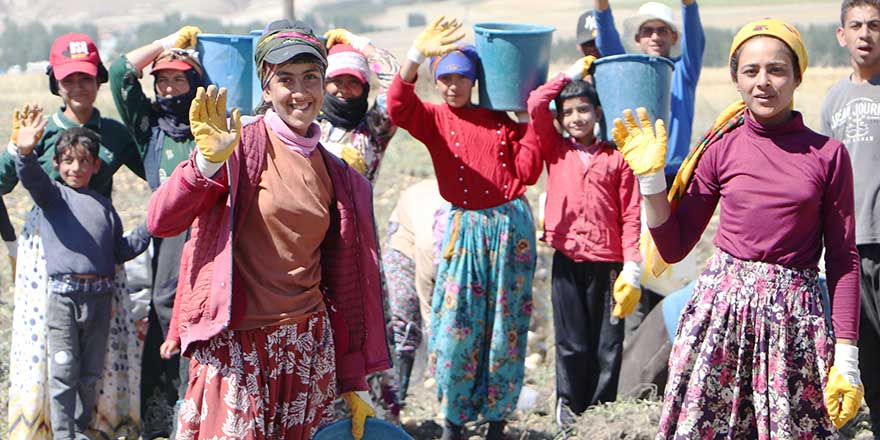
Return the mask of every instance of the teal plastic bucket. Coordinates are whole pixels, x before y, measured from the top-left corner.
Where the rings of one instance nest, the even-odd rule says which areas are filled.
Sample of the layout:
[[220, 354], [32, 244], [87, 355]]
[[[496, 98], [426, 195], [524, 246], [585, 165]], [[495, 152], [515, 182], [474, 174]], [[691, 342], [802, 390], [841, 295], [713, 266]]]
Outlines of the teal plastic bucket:
[[[364, 435], [361, 440], [413, 440], [412, 437], [399, 427], [389, 422], [377, 418], [367, 417], [364, 427]], [[351, 433], [351, 418], [346, 418], [330, 424], [320, 429], [311, 440], [353, 440]]]
[[652, 122], [660, 117], [668, 126], [669, 120], [671, 93], [671, 80], [674, 65], [670, 60], [662, 57], [634, 54], [626, 54], [600, 58], [595, 62], [593, 77], [603, 111], [602, 139], [612, 141], [611, 130], [614, 118], [622, 118], [623, 110], [630, 108], [634, 111], [638, 107], [645, 107]]
[[259, 37], [250, 35], [199, 34], [197, 48], [199, 55], [200, 61], [211, 79], [216, 86], [227, 88], [227, 109], [238, 107], [243, 114], [251, 114], [261, 101], [261, 91], [254, 64], [254, 57], [256, 42]]
[[511, 23], [487, 22], [473, 25], [476, 49], [481, 59], [481, 67], [478, 78], [479, 100], [480, 106], [500, 111], [525, 111], [529, 93], [546, 81], [548, 72], [551, 52], [553, 27], [540, 25]]

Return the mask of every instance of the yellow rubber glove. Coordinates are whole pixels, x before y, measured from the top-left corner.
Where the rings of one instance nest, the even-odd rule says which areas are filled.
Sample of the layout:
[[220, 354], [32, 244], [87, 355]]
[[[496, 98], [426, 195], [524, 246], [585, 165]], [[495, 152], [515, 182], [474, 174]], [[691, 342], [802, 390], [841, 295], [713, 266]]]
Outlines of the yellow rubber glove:
[[196, 145], [204, 159], [213, 163], [222, 163], [230, 156], [239, 142], [241, 129], [240, 112], [237, 107], [232, 110], [229, 123], [227, 127], [226, 110], [227, 91], [224, 87], [219, 89], [214, 85], [210, 85], [206, 91], [202, 86], [198, 88], [190, 108], [190, 121], [191, 129]]
[[342, 395], [343, 400], [347, 403], [351, 411], [352, 417], [352, 435], [355, 440], [361, 440], [364, 434], [364, 427], [367, 417], [375, 417], [375, 412], [371, 405], [359, 396], [357, 392], [347, 392]]
[[589, 73], [593, 63], [596, 59], [594, 56], [590, 55], [584, 57], [577, 61], [564, 72], [567, 77], [572, 80], [580, 80], [589, 75]]
[[615, 119], [612, 135], [625, 160], [635, 175], [644, 176], [664, 171], [667, 149], [667, 135], [664, 123], [661, 119], [657, 119], [654, 127], [644, 107], [637, 108], [639, 123], [634, 117], [631, 110], [624, 110], [625, 126], [619, 117]]
[[[17, 144], [18, 135], [21, 125], [21, 121], [24, 116], [19, 109], [15, 109], [13, 115], [11, 135], [10, 139], [13, 144]], [[25, 108], [25, 112], [27, 111], [28, 107], [26, 104]]]
[[353, 168], [359, 172], [359, 173], [363, 174], [366, 169], [366, 164], [363, 155], [357, 150], [349, 146], [344, 146], [341, 152], [341, 158]]
[[824, 391], [825, 402], [830, 419], [838, 429], [842, 427], [857, 414], [864, 396], [864, 388], [861, 382], [858, 367], [858, 348], [851, 345], [835, 344], [835, 361], [829, 372], [828, 379]]
[[345, 29], [340, 28], [336, 28], [325, 32], [324, 36], [326, 40], [325, 46], [329, 49], [336, 44], [350, 44], [350, 40], [351, 32]]
[[35, 105], [25, 106], [23, 111], [16, 110], [13, 117], [14, 121], [18, 118], [18, 129], [15, 142], [19, 154], [26, 155], [31, 153], [41, 138], [48, 121], [42, 114], [42, 109], [39, 105]]
[[641, 276], [639, 263], [631, 261], [625, 263], [623, 268], [613, 286], [613, 297], [616, 303], [612, 311], [612, 316], [620, 319], [624, 318], [633, 312], [639, 301], [641, 296], [640, 282]]
[[465, 37], [464, 32], [457, 32], [462, 24], [456, 19], [447, 22], [444, 16], [440, 16], [425, 28], [419, 35], [414, 42], [414, 46], [424, 57], [438, 56], [442, 56], [458, 48], [455, 43]]
[[197, 35], [201, 32], [200, 28], [193, 26], [184, 26], [177, 31], [177, 37], [172, 47], [181, 49], [185, 49], [195, 47], [197, 43]]

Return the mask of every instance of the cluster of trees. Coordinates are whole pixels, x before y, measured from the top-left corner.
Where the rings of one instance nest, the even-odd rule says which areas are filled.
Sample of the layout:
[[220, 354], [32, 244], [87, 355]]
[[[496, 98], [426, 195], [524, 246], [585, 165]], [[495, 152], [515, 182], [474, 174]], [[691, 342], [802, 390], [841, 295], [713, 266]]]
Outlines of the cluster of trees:
[[[836, 37], [837, 25], [832, 23], [803, 26], [799, 29], [807, 47], [810, 66], [849, 66], [849, 57], [846, 49], [839, 46]], [[703, 65], [707, 67], [722, 67], [728, 65], [730, 45], [737, 30], [708, 27], [704, 29], [706, 40], [706, 45], [703, 57]], [[554, 61], [564, 62], [572, 59], [578, 53], [574, 39], [556, 39], [553, 47], [552, 54]]]

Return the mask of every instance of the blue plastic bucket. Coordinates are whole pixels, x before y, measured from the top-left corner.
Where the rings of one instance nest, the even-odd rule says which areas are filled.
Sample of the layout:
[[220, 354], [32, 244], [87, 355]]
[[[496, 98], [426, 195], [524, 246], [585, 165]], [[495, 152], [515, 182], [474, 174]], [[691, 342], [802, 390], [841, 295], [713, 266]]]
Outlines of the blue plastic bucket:
[[254, 57], [256, 42], [259, 37], [248, 35], [199, 34], [197, 48], [199, 55], [200, 61], [211, 79], [218, 87], [226, 87], [228, 92], [227, 101], [227, 108], [238, 107], [243, 114], [251, 114], [261, 101], [261, 90], [254, 63]]
[[[402, 429], [392, 423], [379, 419], [370, 417], [366, 419], [363, 440], [413, 440], [413, 438]], [[351, 419], [347, 418], [330, 424], [319, 430], [311, 440], [348, 440], [353, 439], [351, 432]]]
[[549, 67], [552, 39], [553, 27], [541, 25], [491, 22], [473, 24], [477, 52], [480, 56], [482, 66], [478, 78], [479, 100], [480, 106], [495, 110], [510, 111], [525, 111], [529, 93], [546, 81]]
[[668, 125], [669, 120], [671, 93], [671, 80], [674, 65], [670, 60], [662, 57], [634, 54], [625, 54], [600, 58], [595, 62], [593, 77], [603, 111], [602, 138], [606, 140], [613, 140], [610, 132], [615, 118], [622, 118], [623, 110], [628, 108], [634, 111], [638, 107], [645, 107], [652, 122], [659, 117]]

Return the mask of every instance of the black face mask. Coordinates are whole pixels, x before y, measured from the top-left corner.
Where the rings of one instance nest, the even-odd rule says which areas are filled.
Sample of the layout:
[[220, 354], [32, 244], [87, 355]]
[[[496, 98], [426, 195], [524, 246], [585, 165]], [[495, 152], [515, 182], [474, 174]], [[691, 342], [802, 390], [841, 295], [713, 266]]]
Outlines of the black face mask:
[[337, 97], [326, 92], [320, 115], [319, 113], [318, 119], [325, 119], [331, 122], [334, 127], [339, 127], [347, 130], [351, 130], [357, 127], [363, 120], [368, 109], [369, 84], [365, 84], [364, 89], [360, 97], [346, 100]]
[[157, 115], [157, 121], [160, 129], [177, 142], [181, 142], [193, 138], [191, 132], [189, 122], [189, 111], [191, 103], [195, 96], [197, 87], [202, 85], [201, 78], [193, 68], [185, 71], [190, 86], [190, 90], [184, 94], [171, 97], [162, 97], [157, 93], [155, 108]]

